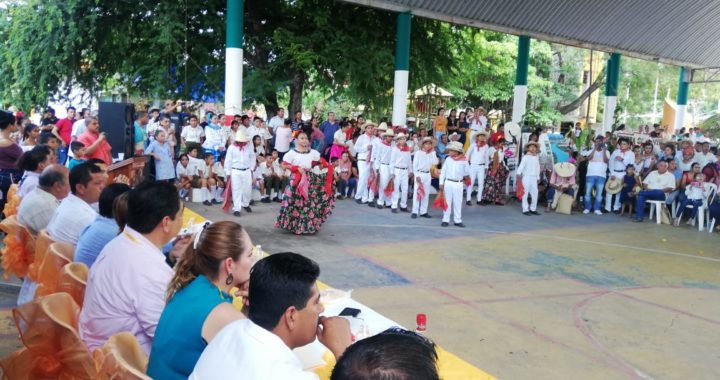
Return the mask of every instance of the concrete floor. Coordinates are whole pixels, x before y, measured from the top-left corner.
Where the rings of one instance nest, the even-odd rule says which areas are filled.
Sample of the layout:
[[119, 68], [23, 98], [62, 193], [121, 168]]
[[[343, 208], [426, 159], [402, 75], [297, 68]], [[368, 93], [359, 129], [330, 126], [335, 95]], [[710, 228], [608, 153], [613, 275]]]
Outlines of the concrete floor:
[[259, 204], [238, 219], [221, 212], [218, 207], [189, 206], [211, 220], [236, 219], [248, 229], [254, 242], [270, 253], [292, 251], [307, 255], [321, 264], [321, 280], [338, 289], [354, 289], [353, 297], [407, 327], [413, 327], [416, 313], [428, 314], [428, 336], [449, 351], [500, 379], [610, 379], [635, 378], [682, 379], [720, 379], [720, 261], [719, 234], [702, 233], [689, 227], [676, 228], [647, 222], [638, 225], [616, 215], [564, 215], [550, 214], [528, 217], [521, 214], [518, 205], [464, 207], [464, 221], [469, 228], [440, 228], [439, 210], [432, 210], [435, 219], [410, 219], [409, 214], [374, 209], [346, 200], [337, 202], [335, 213], [317, 235], [297, 237], [272, 226], [280, 206]]
[[[254, 242], [270, 253], [293, 251], [312, 257], [322, 266], [321, 281], [339, 289], [354, 289], [353, 297], [407, 327], [414, 327], [416, 313], [428, 314], [428, 336], [450, 352], [500, 379], [612, 379], [635, 378], [679, 379], [720, 379], [720, 260], [719, 235], [703, 233], [688, 227], [675, 228], [648, 223], [636, 224], [614, 215], [560, 215], [522, 216], [518, 205], [464, 207], [464, 221], [469, 228], [440, 228], [439, 210], [430, 210], [436, 218], [411, 220], [408, 214], [372, 209], [347, 200], [338, 202], [334, 214], [317, 236], [298, 236], [273, 228], [279, 205], [256, 204], [252, 212], [237, 219], [214, 208], [193, 204], [188, 207], [212, 220], [239, 220], [249, 231]], [[0, 355], [4, 356], [18, 346], [17, 334], [8, 308], [15, 296], [7, 287], [0, 288]]]

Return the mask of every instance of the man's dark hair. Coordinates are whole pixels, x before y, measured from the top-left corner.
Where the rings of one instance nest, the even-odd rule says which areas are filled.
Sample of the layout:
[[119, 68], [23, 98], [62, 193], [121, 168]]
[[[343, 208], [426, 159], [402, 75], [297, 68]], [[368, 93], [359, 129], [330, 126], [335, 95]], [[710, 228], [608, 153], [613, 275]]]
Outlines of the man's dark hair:
[[241, 121], [245, 122], [244, 121], [249, 119], [250, 118], [246, 115], [242, 115], [241, 117]]
[[287, 118], [283, 120], [284, 125], [290, 125], [292, 124], [292, 120], [288, 118]]
[[66, 109], [69, 113], [70, 110], [76, 111], [76, 108], [72, 106], [70, 106]]
[[46, 161], [48, 155], [51, 153], [49, 147], [42, 145], [37, 145], [30, 150], [24, 153], [19, 157], [16, 165], [19, 169], [24, 171], [33, 172], [37, 170], [40, 163]]
[[65, 183], [66, 177], [63, 172], [50, 168], [44, 169], [39, 177], [38, 182], [39, 187], [45, 189], [49, 189], [53, 187], [57, 183]]
[[86, 186], [92, 179], [91, 174], [95, 174], [102, 173], [102, 169], [93, 163], [89, 162], [87, 162], [74, 166], [69, 175], [69, 181], [72, 193], [76, 195], [76, 186], [80, 184]]
[[249, 301], [252, 306], [249, 312], [249, 318], [256, 324], [269, 331], [276, 327], [281, 317], [289, 307], [294, 305], [299, 311], [306, 307], [312, 293], [312, 288], [319, 276], [320, 270], [318, 264], [312, 260], [298, 254], [290, 252], [284, 252], [271, 255], [258, 261], [251, 271], [249, 290]]
[[240, 122], [241, 121], [236, 120], [232, 120], [231, 122], [231, 126], [237, 126], [235, 125], [239, 126]]
[[181, 206], [179, 195], [175, 186], [166, 182], [154, 182], [146, 181], [130, 191], [128, 198], [128, 206], [127, 225], [136, 231], [142, 234], [146, 234], [152, 232], [162, 221], [166, 216], [174, 220]]
[[198, 117], [197, 116], [193, 114], [194, 115], [190, 115], [188, 119], [189, 120], [194, 120], [192, 119], [198, 120]]
[[257, 116], [255, 116], [253, 120], [253, 121], [258, 120], [262, 122], [263, 120], [261, 117]]
[[[76, 152], [85, 147], [85, 146], [82, 142], [78, 141], [72, 141], [70, 145], [71, 152], [75, 153]], [[78, 159], [80, 159], [80, 157], [75, 157]]]
[[114, 183], [105, 187], [101, 193], [99, 199], [99, 214], [104, 217], [109, 218], [114, 218], [113, 211], [113, 206], [115, 199], [125, 192], [130, 191], [131, 188], [128, 185], [120, 183]]
[[106, 165], [106, 162], [99, 158], [91, 158], [86, 161], [86, 162], [98, 165]]
[[136, 115], [136, 119], [140, 119], [148, 115], [147, 111], [137, 111]]
[[52, 139], [58, 140], [57, 136], [56, 136], [50, 132], [45, 132], [40, 134], [38, 141], [39, 144], [43, 145], [47, 145], [49, 141], [54, 140]]
[[435, 344], [419, 334], [398, 328], [391, 328], [379, 334], [359, 341], [347, 348], [334, 367], [330, 380], [439, 380], [437, 365], [438, 356], [436, 351]]

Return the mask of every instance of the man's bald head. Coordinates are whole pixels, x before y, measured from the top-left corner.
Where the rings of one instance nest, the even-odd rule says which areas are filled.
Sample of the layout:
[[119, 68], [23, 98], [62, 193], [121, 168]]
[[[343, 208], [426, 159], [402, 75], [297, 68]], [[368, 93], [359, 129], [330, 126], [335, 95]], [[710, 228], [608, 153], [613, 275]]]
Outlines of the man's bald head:
[[58, 199], [62, 199], [66, 197], [70, 191], [69, 181], [68, 178], [69, 170], [64, 166], [57, 164], [53, 164], [46, 167], [41, 173], [39, 180], [39, 187], [43, 190], [54, 195]]

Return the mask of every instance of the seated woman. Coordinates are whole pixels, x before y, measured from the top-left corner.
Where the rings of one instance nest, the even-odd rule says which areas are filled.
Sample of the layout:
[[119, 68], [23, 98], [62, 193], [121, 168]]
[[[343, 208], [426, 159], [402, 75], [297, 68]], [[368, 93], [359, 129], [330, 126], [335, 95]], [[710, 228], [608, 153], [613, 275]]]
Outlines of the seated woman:
[[252, 242], [243, 227], [232, 221], [221, 221], [210, 225], [196, 236], [194, 243], [190, 245], [178, 265], [174, 277], [168, 286], [167, 303], [157, 326], [149, 359], [147, 374], [155, 379], [176, 380], [188, 378], [205, 347], [222, 328], [231, 322], [246, 317], [232, 305], [232, 298], [228, 293], [234, 287], [245, 288], [249, 280], [250, 270], [255, 260]]

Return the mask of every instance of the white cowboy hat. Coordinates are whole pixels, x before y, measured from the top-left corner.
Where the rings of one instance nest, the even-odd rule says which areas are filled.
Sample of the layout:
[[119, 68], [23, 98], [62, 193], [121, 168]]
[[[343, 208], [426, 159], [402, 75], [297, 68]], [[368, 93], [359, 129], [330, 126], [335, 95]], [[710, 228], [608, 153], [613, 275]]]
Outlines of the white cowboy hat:
[[245, 142], [249, 142], [250, 140], [247, 134], [244, 129], [239, 129], [235, 134], [235, 142], [241, 142], [241, 143]]
[[576, 172], [576, 166], [568, 162], [561, 162], [563, 163], [558, 163], [554, 165], [554, 170], [557, 174], [558, 176], [563, 177], [573, 177]]
[[530, 141], [525, 145], [524, 150], [528, 150], [528, 148], [532, 145], [533, 145], [538, 149], [539, 149], [539, 145], [538, 143], [534, 141]]
[[377, 124], [373, 122], [368, 120], [359, 127], [362, 129], [364, 129], [369, 126], [377, 127]]
[[379, 124], [378, 129], [379, 130], [384, 131], [388, 129], [387, 127], [387, 123], [385, 122], [383, 122]]
[[452, 150], [457, 152], [462, 153], [464, 152], [463, 146], [461, 143], [457, 142], [450, 142], [446, 147], [445, 152]]
[[408, 117], [407, 120], [407, 122], [415, 122], [416, 120], [416, 118], [414, 117]]
[[487, 139], [489, 134], [485, 131], [480, 131], [476, 133], [474, 137], [476, 139], [481, 136], [483, 136]]
[[[395, 135], [393, 129], [388, 129], [381, 135], [384, 137], [391, 136], [389, 137], [394, 137]], [[382, 124], [381, 125], [382, 127]]]
[[622, 189], [623, 185], [620, 179], [616, 178], [614, 179], [608, 179], [608, 180], [605, 185], [605, 191], [609, 194], [614, 194], [612, 195], [619, 193]]
[[433, 144], [435, 143], [434, 139], [431, 137], [424, 137], [421, 141], [421, 145], [426, 143], [429, 142]]
[[504, 136], [506, 141], [511, 142], [513, 141], [513, 137], [514, 137], [519, 140], [521, 130], [520, 126], [517, 123], [511, 122], [505, 124], [504, 129], [505, 136]]
[[401, 132], [400, 134], [399, 132], [399, 134], [395, 136], [395, 140], [406, 139], [407, 139], [407, 135], [406, 134]]

